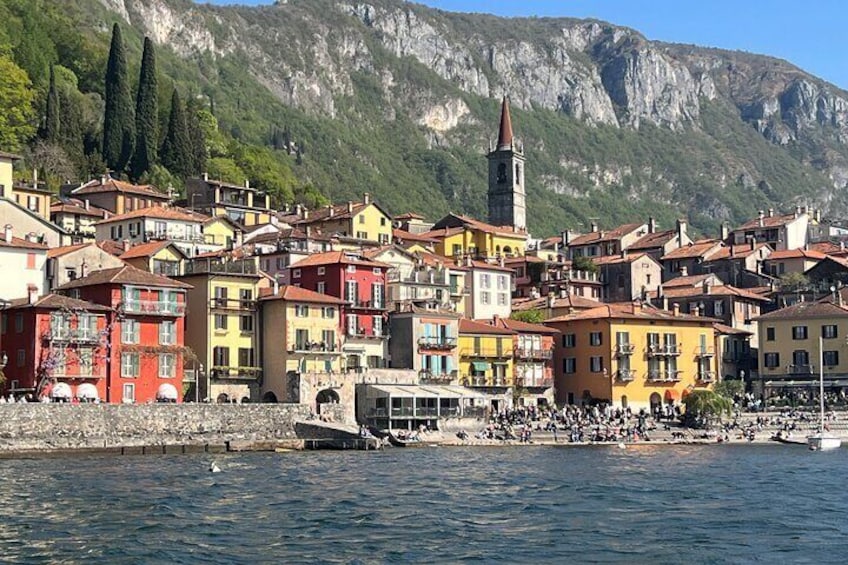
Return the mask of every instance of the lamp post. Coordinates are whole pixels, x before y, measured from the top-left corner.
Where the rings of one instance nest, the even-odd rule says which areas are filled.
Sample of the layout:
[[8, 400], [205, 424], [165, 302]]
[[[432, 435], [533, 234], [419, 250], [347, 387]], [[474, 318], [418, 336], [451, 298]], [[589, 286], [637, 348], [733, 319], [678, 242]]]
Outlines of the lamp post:
[[195, 370], [195, 403], [199, 403], [199, 393], [200, 377], [204, 371], [204, 366], [201, 362]]

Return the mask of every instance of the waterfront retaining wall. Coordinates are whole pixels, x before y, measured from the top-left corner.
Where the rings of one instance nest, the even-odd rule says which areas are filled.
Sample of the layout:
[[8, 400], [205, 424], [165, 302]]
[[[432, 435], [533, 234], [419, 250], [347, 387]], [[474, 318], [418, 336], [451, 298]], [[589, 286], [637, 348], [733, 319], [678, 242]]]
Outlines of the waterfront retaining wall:
[[68, 404], [34, 404], [0, 405], [0, 451], [19, 450], [98, 448], [125, 446], [186, 445], [221, 444], [232, 441], [255, 441], [296, 438], [294, 422], [309, 418], [310, 410], [308, 406], [293, 404], [152, 404], [148, 405]]

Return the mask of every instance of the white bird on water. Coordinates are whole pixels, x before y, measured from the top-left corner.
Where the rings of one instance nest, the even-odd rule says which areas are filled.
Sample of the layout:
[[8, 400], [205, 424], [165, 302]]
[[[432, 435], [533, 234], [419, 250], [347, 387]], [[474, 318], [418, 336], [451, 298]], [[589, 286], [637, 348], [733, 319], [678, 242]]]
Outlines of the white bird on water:
[[618, 444], [618, 448], [621, 449], [626, 449], [626, 444], [623, 442], [619, 442]]
[[209, 471], [213, 473], [218, 473], [222, 471], [220, 467], [218, 466], [216, 462], [213, 461], [209, 467]]

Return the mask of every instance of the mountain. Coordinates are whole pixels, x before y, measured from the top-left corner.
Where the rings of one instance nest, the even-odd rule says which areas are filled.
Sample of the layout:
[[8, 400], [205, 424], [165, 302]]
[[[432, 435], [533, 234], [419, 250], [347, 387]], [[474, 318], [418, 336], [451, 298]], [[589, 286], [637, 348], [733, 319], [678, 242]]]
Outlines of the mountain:
[[[679, 215], [687, 215], [695, 228], [713, 232], [721, 221], [737, 223], [766, 208], [787, 209], [798, 204], [820, 207], [826, 216], [837, 217], [848, 212], [848, 93], [781, 60], [753, 54], [650, 41], [636, 31], [599, 21], [558, 18], [501, 18], [487, 15], [450, 13], [396, 0], [283, 0], [266, 7], [217, 7], [184, 0], [65, 0], [53, 3], [73, 28], [105, 47], [112, 22], [123, 23], [131, 54], [139, 54], [142, 36], [150, 36], [164, 55], [160, 70], [182, 89], [201, 92], [213, 101], [220, 128], [234, 138], [267, 145], [271, 129], [285, 130], [303, 154], [290, 164], [294, 175], [334, 200], [348, 200], [369, 191], [392, 212], [417, 211], [434, 218], [451, 209], [486, 218], [486, 153], [496, 132], [500, 97], [510, 96], [516, 135], [523, 140], [527, 157], [528, 223], [535, 236], [550, 235], [566, 228], [586, 229], [588, 218], [600, 218], [603, 227], [652, 215], [668, 227]], [[77, 66], [57, 51], [58, 63]]]

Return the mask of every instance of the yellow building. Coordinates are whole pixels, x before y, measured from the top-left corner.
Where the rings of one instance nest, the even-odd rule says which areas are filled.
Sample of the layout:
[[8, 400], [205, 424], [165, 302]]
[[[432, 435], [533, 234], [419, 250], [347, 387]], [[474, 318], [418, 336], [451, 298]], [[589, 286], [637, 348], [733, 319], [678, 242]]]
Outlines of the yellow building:
[[20, 156], [10, 153], [0, 151], [0, 197], [3, 197], [13, 199], [12, 192], [13, 181], [14, 179], [13, 168], [14, 162], [20, 159]]
[[[391, 218], [388, 213], [372, 200], [370, 194], [365, 193], [362, 202], [350, 202], [338, 205], [329, 205], [320, 209], [304, 212], [304, 217], [291, 223], [301, 228], [308, 226], [319, 230], [326, 235], [337, 235], [362, 241], [373, 242], [380, 245], [388, 245], [392, 240], [393, 227]], [[354, 242], [358, 248], [358, 242]]]
[[459, 382], [467, 386], [505, 389], [514, 385], [513, 357], [513, 343], [516, 332], [512, 330], [462, 318], [459, 323]]
[[50, 220], [50, 208], [51, 192], [45, 188], [41, 188], [36, 179], [32, 185], [28, 185], [22, 182], [15, 182], [13, 170], [14, 162], [20, 160], [20, 156], [0, 151], [0, 197], [4, 197], [9, 199], [46, 220]]
[[159, 240], [132, 246], [119, 257], [123, 261], [139, 269], [160, 275], [170, 277], [183, 275], [186, 256], [173, 242], [167, 240]]
[[232, 249], [242, 244], [242, 230], [232, 221], [225, 214], [211, 217], [203, 222], [203, 226], [202, 230], [205, 243], [211, 245], [219, 245], [226, 249]]
[[178, 278], [194, 287], [187, 294], [187, 307], [185, 344], [193, 350], [204, 370], [200, 378], [200, 397], [215, 402], [241, 401], [246, 398], [254, 402], [259, 400], [259, 388], [262, 372], [258, 339], [257, 298], [264, 281], [258, 271], [255, 258], [228, 261], [222, 258], [203, 258], [185, 262], [185, 274]]
[[644, 304], [632, 303], [615, 303], [549, 320], [544, 323], [562, 333], [554, 355], [557, 403], [586, 404], [594, 402], [607, 402], [623, 408], [650, 409], [665, 403], [678, 403], [693, 390], [709, 388], [715, 380], [716, 366], [714, 319], [660, 310]]
[[515, 231], [508, 227], [495, 226], [464, 216], [456, 214], [450, 214], [435, 224], [432, 230], [420, 235], [429, 238], [436, 239], [435, 252], [445, 257], [469, 256], [479, 259], [490, 259], [502, 257], [524, 256], [526, 248], [527, 234], [522, 231]]
[[839, 392], [848, 380], [848, 348], [845, 338], [848, 333], [848, 309], [839, 303], [827, 302], [802, 302], [764, 315], [756, 319], [759, 331], [759, 379], [752, 382], [755, 393], [764, 395], [766, 399], [775, 395], [790, 396], [802, 391], [818, 394], [819, 378], [819, 368], [824, 366], [824, 379], [826, 391]]
[[282, 286], [278, 293], [263, 297], [261, 301], [263, 342], [264, 354], [263, 359], [264, 377], [262, 389], [264, 401], [315, 403], [316, 399], [302, 381], [301, 377], [316, 376], [327, 378], [341, 372], [341, 354], [343, 334], [340, 330], [340, 308], [345, 302], [334, 297], [294, 286]]

